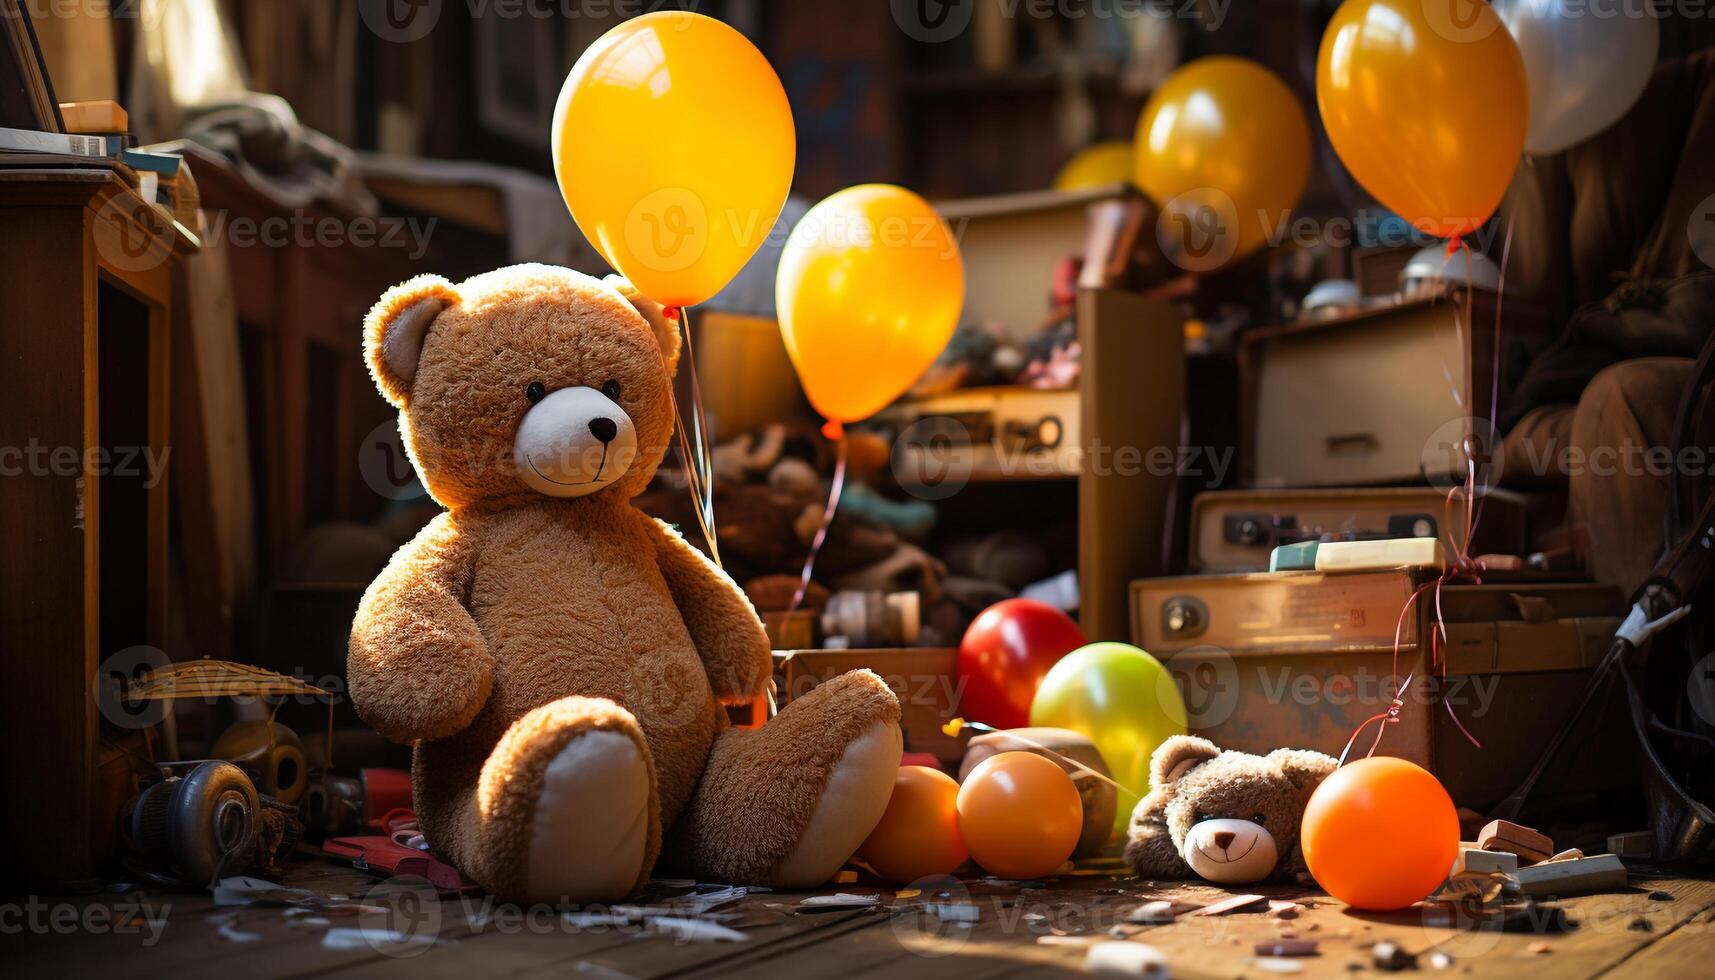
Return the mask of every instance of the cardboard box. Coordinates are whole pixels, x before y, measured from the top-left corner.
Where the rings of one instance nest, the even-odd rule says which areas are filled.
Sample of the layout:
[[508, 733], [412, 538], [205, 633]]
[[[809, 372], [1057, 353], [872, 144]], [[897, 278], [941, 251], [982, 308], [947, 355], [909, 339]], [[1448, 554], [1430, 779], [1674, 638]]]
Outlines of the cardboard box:
[[781, 708], [823, 682], [855, 669], [869, 669], [881, 676], [899, 698], [902, 710], [901, 724], [906, 751], [933, 754], [949, 772], [956, 773], [970, 735], [948, 736], [941, 727], [960, 716], [963, 685], [956, 671], [956, 648], [905, 648], [899, 649], [802, 650], [775, 653], [775, 679]]

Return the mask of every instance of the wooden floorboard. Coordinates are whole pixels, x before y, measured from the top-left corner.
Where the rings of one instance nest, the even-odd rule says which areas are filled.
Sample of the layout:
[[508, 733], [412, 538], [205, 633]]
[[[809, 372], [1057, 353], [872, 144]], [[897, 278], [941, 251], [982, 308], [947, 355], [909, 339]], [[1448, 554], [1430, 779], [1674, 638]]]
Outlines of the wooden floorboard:
[[[436, 942], [387, 951], [325, 948], [326, 924], [293, 920], [279, 907], [217, 908], [206, 894], [145, 889], [75, 898], [0, 901], [0, 966], [7, 975], [162, 975], [277, 980], [310, 976], [436, 978], [577, 976], [598, 980], [771, 976], [802, 980], [933, 977], [960, 980], [1079, 975], [1088, 946], [1123, 932], [1162, 951], [1179, 979], [1277, 976], [1256, 963], [1255, 944], [1287, 937], [1316, 940], [1320, 954], [1299, 961], [1302, 977], [1342, 977], [1370, 967], [1372, 945], [1387, 939], [1414, 953], [1446, 952], [1460, 977], [1621, 978], [1707, 976], [1715, 962], [1715, 874], [1653, 876], [1634, 868], [1633, 887], [1623, 892], [1553, 902], [1575, 926], [1564, 933], [1459, 928], [1438, 910], [1421, 909], [1384, 916], [1354, 912], [1314, 891], [1286, 886], [1258, 887], [1256, 892], [1305, 904], [1297, 919], [1278, 919], [1254, 912], [1215, 917], [1181, 916], [1167, 926], [1126, 926], [1125, 914], [1145, 900], [1166, 899], [1197, 907], [1228, 895], [1213, 886], [1143, 882], [1131, 877], [1070, 876], [1035, 889], [988, 881], [963, 881], [948, 895], [899, 896], [890, 888], [847, 886], [842, 890], [880, 895], [884, 908], [805, 913], [798, 906], [805, 893], [756, 893], [722, 909], [727, 923], [749, 937], [744, 942], [685, 942], [627, 927], [572, 927], [553, 909], [519, 910], [476, 898], [449, 898], [410, 912]], [[284, 883], [332, 896], [373, 895], [374, 878], [328, 862], [313, 859], [294, 866]], [[975, 922], [948, 922], [921, 912], [924, 899], [974, 905]], [[166, 925], [153, 942], [134, 906], [140, 902]], [[349, 915], [330, 921], [336, 927], [376, 921]]]

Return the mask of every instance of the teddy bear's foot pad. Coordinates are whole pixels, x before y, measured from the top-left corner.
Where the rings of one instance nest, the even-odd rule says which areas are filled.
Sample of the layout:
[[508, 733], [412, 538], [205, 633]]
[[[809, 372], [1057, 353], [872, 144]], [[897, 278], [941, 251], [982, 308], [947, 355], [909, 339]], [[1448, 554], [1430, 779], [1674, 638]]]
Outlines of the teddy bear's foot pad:
[[623, 732], [593, 730], [572, 738], [547, 766], [532, 821], [526, 878], [528, 895], [534, 901], [580, 903], [617, 900], [630, 892], [639, 877], [648, 841], [649, 774], [637, 744]]
[[902, 753], [902, 737], [897, 724], [877, 721], [850, 743], [829, 775], [827, 785], [799, 841], [771, 877], [776, 886], [790, 888], [812, 888], [826, 883], [855, 852], [879, 821], [891, 796]]

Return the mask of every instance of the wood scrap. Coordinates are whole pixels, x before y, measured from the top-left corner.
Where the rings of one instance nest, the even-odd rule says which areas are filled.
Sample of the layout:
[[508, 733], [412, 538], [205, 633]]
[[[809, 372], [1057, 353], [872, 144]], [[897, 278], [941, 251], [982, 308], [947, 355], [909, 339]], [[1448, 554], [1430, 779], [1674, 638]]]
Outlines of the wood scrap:
[[1197, 910], [1190, 914], [1200, 917], [1222, 915], [1242, 911], [1247, 911], [1266, 902], [1265, 896], [1252, 894], [1234, 896], [1214, 903]]
[[1617, 855], [1607, 854], [1593, 857], [1545, 863], [1519, 869], [1510, 876], [1522, 894], [1532, 896], [1552, 895], [1564, 897], [1625, 888], [1628, 882], [1626, 868]]
[[1509, 873], [1519, 868], [1519, 856], [1509, 851], [1499, 850], [1489, 850], [1473, 847], [1462, 848], [1456, 858], [1451, 877], [1455, 878], [1467, 874], [1476, 874]]
[[1653, 832], [1645, 830], [1610, 835], [1607, 840], [1607, 845], [1610, 852], [1623, 858], [1649, 858], [1653, 852]]
[[1522, 864], [1531, 864], [1545, 860], [1556, 852], [1552, 839], [1536, 830], [1504, 820], [1494, 820], [1484, 827], [1478, 837], [1479, 847], [1484, 850], [1509, 852], [1518, 856]]

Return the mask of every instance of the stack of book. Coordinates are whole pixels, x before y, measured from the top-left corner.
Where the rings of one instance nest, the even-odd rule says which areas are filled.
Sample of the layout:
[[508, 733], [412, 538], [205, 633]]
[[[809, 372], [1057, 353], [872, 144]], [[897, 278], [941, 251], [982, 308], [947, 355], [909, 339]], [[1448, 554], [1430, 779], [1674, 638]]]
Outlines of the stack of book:
[[146, 201], [162, 207], [169, 216], [192, 225], [198, 201], [195, 186], [180, 155], [139, 149], [125, 110], [112, 100], [60, 103], [55, 99], [51, 80], [28, 11], [19, 0], [0, 0], [0, 89], [0, 168], [83, 167], [100, 166], [112, 169]]

